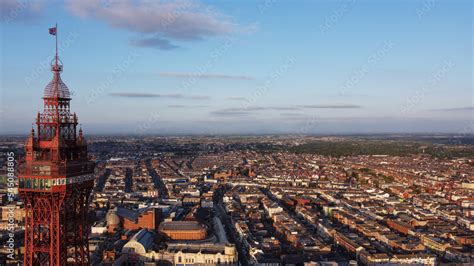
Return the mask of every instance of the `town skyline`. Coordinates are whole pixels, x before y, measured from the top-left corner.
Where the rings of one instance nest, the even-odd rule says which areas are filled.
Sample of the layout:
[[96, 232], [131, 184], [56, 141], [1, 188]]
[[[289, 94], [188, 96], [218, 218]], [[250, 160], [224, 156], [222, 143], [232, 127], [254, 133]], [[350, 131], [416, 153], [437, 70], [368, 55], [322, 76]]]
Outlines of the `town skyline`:
[[422, 265], [474, 265], [474, 121], [472, 55], [472, 1], [393, 1], [357, 0], [296, 2], [269, 0], [254, 2], [179, 0], [80, 0], [50, 1], [0, 0], [1, 49], [2, 66], [0, 77], [0, 241], [0, 265], [216, 265], [243, 266], [254, 265], [351, 266]]

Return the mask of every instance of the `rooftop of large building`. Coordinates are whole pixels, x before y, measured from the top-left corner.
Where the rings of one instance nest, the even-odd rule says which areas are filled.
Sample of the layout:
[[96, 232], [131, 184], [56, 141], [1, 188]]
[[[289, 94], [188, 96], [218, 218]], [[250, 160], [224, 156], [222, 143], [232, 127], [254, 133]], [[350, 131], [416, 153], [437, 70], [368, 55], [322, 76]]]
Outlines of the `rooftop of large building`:
[[146, 230], [147, 229], [141, 229], [141, 230], [131, 237], [131, 238], [124, 246], [122, 252], [129, 253], [129, 252], [142, 253], [146, 253], [152, 247], [153, 243], [153, 236], [151, 232]]
[[204, 225], [196, 221], [172, 221], [170, 222], [162, 222], [159, 227], [159, 230], [167, 230], [165, 231], [172, 230], [181, 230], [185, 231], [196, 230], [205, 229]]

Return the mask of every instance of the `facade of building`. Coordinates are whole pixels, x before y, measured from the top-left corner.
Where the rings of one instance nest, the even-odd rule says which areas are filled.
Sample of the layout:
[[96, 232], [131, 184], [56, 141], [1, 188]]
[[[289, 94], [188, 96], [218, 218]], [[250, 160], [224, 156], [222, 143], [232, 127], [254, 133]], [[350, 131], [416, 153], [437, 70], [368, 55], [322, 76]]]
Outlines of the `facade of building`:
[[127, 212], [122, 210], [120, 207], [118, 213], [123, 219], [123, 228], [126, 230], [135, 230], [139, 229], [144, 228], [152, 230], [156, 230], [161, 220], [162, 216], [161, 210], [158, 208], [147, 208], [136, 211]]
[[238, 265], [238, 258], [235, 246], [229, 244], [227, 245], [193, 245], [180, 247], [178, 246], [170, 245], [168, 249], [165, 254], [169, 257], [171, 262], [175, 265], [181, 265], [179, 264], [188, 265], [200, 265], [204, 264], [209, 265]]
[[230, 266], [238, 265], [238, 254], [234, 245], [229, 244], [225, 245], [213, 244], [197, 244], [175, 245], [170, 245], [166, 250], [146, 250], [144, 245], [139, 241], [130, 242], [125, 245], [120, 258], [115, 259], [114, 265], [121, 265], [122, 262], [133, 263], [140, 265], [144, 264], [147, 265], [226, 265]]
[[124, 262], [140, 264], [153, 265], [171, 264], [174, 265], [237, 265], [238, 261], [238, 254], [234, 245], [227, 243], [218, 243], [210, 241], [204, 241], [168, 242], [166, 248], [160, 250], [154, 249], [153, 242], [153, 232], [145, 229], [142, 229], [130, 238], [130, 240], [122, 247], [122, 255], [118, 258], [114, 258], [114, 265], [120, 265], [119, 263]]

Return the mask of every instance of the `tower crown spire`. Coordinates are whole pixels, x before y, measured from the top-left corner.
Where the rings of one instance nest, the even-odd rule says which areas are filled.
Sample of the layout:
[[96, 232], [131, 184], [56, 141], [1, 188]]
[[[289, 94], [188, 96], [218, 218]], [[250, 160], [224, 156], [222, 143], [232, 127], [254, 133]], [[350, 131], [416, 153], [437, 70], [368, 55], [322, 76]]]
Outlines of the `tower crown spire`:
[[69, 90], [67, 86], [62, 80], [60, 76], [60, 72], [62, 71], [62, 65], [52, 65], [53, 78], [52, 79], [47, 85], [44, 90], [44, 94], [43, 98], [47, 99], [48, 98], [69, 99], [70, 99], [70, 94]]
[[61, 79], [60, 74], [63, 70], [63, 62], [59, 59], [58, 50], [58, 27], [56, 23], [55, 27], [49, 29], [49, 33], [55, 36], [56, 45], [55, 48], [55, 56], [51, 62], [51, 70], [53, 73], [53, 78], [46, 87], [44, 91], [44, 98], [46, 99], [50, 98], [57, 99], [70, 99], [70, 95], [68, 87], [64, 83]]

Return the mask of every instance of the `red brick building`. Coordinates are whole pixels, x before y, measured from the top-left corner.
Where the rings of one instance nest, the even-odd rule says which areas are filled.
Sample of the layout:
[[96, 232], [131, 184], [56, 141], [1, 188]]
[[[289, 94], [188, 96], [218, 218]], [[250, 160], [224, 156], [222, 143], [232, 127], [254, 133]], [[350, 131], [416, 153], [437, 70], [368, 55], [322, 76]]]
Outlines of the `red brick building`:
[[141, 228], [152, 230], [156, 230], [163, 217], [161, 210], [158, 208], [149, 207], [142, 209], [134, 211], [135, 210], [131, 210], [124, 208], [117, 208], [117, 214], [122, 218], [123, 222], [123, 228], [126, 230], [132, 230], [143, 229]]
[[395, 230], [403, 234], [408, 235], [411, 230], [412, 232], [413, 227], [411, 225], [404, 222], [390, 219], [388, 219], [387, 222], [387, 224], [390, 228]]

